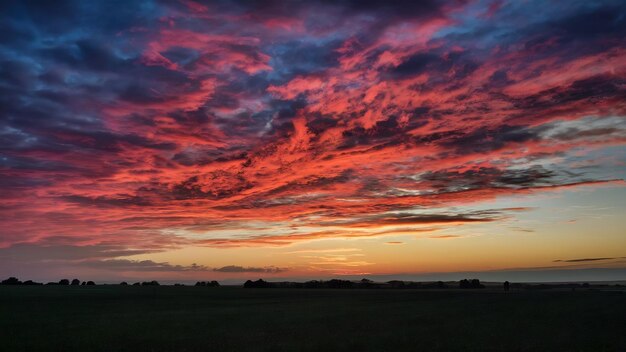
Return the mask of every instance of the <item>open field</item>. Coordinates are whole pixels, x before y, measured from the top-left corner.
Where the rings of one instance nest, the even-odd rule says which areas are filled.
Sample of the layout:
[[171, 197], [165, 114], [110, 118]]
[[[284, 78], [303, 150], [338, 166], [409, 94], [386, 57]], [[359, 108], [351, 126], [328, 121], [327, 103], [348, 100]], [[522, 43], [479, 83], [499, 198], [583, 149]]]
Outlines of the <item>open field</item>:
[[398, 351], [626, 351], [626, 292], [586, 290], [568, 291], [512, 291], [507, 293], [493, 290], [353, 290], [259, 289], [156, 286], [152, 287], [110, 286], [0, 286], [0, 351], [232, 351], [236, 350], [255, 351]]

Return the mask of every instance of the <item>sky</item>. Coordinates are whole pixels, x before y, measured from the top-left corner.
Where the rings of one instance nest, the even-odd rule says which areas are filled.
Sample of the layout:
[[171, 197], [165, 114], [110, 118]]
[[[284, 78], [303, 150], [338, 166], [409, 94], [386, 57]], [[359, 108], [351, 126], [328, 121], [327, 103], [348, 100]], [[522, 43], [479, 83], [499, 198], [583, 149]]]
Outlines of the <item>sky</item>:
[[321, 279], [327, 278], [480, 279], [539, 281], [582, 280], [626, 280], [626, 14], [625, 1], [509, 1], [499, 0], [349, 1], [26, 1], [0, 2], [0, 276], [49, 281], [75, 277], [103, 282], [155, 279], [167, 282]]

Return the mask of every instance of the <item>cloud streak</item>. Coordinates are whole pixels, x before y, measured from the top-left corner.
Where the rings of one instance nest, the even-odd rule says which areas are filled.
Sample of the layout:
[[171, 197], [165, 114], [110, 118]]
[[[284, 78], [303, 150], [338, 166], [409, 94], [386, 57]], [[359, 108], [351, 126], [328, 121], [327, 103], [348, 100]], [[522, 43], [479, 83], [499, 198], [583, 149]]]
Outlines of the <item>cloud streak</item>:
[[[558, 260], [554, 260], [554, 262], [574, 263], [585, 262], [605, 261], [610, 260], [620, 259], [621, 258], [607, 257], [603, 257], [601, 258], [580, 258], [576, 259]], [[626, 258], [626, 257], [620, 257], [622, 258]]]
[[229, 265], [219, 268], [214, 268], [213, 271], [227, 273], [281, 273], [289, 270], [285, 268], [271, 267], [245, 267], [233, 265]]

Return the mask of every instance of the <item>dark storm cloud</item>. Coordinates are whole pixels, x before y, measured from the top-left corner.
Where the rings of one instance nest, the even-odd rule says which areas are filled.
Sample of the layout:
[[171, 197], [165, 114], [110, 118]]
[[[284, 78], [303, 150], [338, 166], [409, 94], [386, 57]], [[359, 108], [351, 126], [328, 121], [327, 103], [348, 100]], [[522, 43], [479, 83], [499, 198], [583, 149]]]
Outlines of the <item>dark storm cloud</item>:
[[[140, 1], [128, 2], [119, 0], [86, 2], [77, 0], [60, 0], [56, 1], [36, 0], [28, 0], [24, 1], [7, 1], [0, 5], [0, 10], [11, 18], [16, 19], [34, 26], [40, 30], [53, 36], [63, 35], [69, 31], [78, 28], [97, 28], [102, 31], [114, 33], [126, 29], [133, 24], [139, 26], [149, 24], [151, 19], [158, 17], [161, 13], [152, 5], [153, 1]], [[153, 13], [145, 12], [151, 7], [157, 11]]]
[[458, 190], [493, 188], [500, 188], [504, 187], [513, 188], [523, 188], [563, 184], [577, 179], [582, 175], [563, 171], [549, 170], [541, 166], [536, 166], [526, 169], [500, 169], [492, 167], [484, 167], [460, 172], [452, 170], [442, 170], [434, 172], [427, 172], [420, 176], [420, 180], [429, 185], [438, 192], [444, 192]]
[[[366, 14], [377, 15], [382, 18], [391, 21], [401, 18], [410, 18], [436, 15], [440, 13], [441, 9], [445, 2], [436, 0], [413, 1], [403, 0], [393, 0], [382, 2], [374, 0], [353, 0], [331, 1], [327, 0], [317, 1], [291, 1], [287, 2], [276, 0], [264, 0], [260, 1], [249, 1], [233, 2], [237, 5], [233, 8], [242, 9], [257, 16], [270, 18], [281, 17], [288, 17], [303, 11], [303, 9], [309, 10], [318, 6], [327, 6], [339, 11], [340, 18], [343, 18], [359, 14]], [[234, 3], [227, 1], [221, 1], [221, 5]], [[464, 1], [452, 1], [456, 4], [464, 3]]]
[[573, 43], [587, 43], [595, 39], [602, 38], [595, 45], [586, 48], [581, 46], [581, 49], [585, 51], [595, 51], [600, 50], [609, 46], [611, 41], [618, 40], [626, 35], [626, 20], [623, 15], [626, 10], [626, 5], [620, 1], [607, 1], [594, 4], [578, 13], [574, 13], [564, 18], [547, 22], [542, 26], [536, 29], [545, 35], [554, 36], [558, 38], [560, 45], [570, 45]]
[[442, 144], [455, 149], [457, 153], [462, 154], [487, 153], [487, 152], [499, 149], [510, 143], [521, 143], [539, 139], [538, 132], [536, 129], [529, 128], [525, 126], [518, 126], [502, 125], [495, 128], [480, 127], [470, 132], [457, 134], [445, 139]]
[[427, 53], [415, 55], [409, 58], [393, 69], [392, 74], [396, 77], [403, 77], [407, 76], [409, 77], [424, 72], [434, 63], [441, 61], [441, 58], [433, 54]]
[[341, 41], [336, 40], [326, 43], [310, 42], [299, 40], [284, 43], [280, 45], [272, 47], [269, 52], [272, 56], [272, 61], [275, 66], [278, 67], [281, 78], [284, 82], [298, 75], [322, 70], [335, 66], [340, 55], [336, 50], [342, 45]]
[[529, 103], [529, 107], [533, 108], [538, 107], [547, 107], [558, 106], [572, 102], [588, 100], [590, 97], [595, 101], [601, 101], [605, 99], [620, 98], [624, 98], [626, 94], [623, 87], [626, 81], [622, 78], [611, 75], [605, 75], [601, 76], [595, 76], [575, 81], [569, 86], [559, 89], [554, 89], [543, 91], [536, 95], [530, 96], [525, 98], [525, 103]]

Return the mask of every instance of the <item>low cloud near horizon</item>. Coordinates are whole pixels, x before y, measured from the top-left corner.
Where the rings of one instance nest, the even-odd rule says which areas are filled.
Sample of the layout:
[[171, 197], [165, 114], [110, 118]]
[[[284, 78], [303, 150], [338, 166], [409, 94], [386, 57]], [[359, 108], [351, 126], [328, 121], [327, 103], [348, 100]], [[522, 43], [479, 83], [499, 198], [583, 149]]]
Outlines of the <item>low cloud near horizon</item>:
[[279, 273], [284, 272], [289, 270], [287, 268], [269, 267], [245, 267], [233, 265], [229, 265], [219, 268], [214, 268], [213, 271], [229, 273]]
[[561, 262], [570, 263], [585, 262], [604, 261], [608, 260], [625, 259], [626, 259], [626, 257], [606, 257], [602, 258], [581, 258], [577, 259], [557, 260], [552, 261], [555, 262]]

